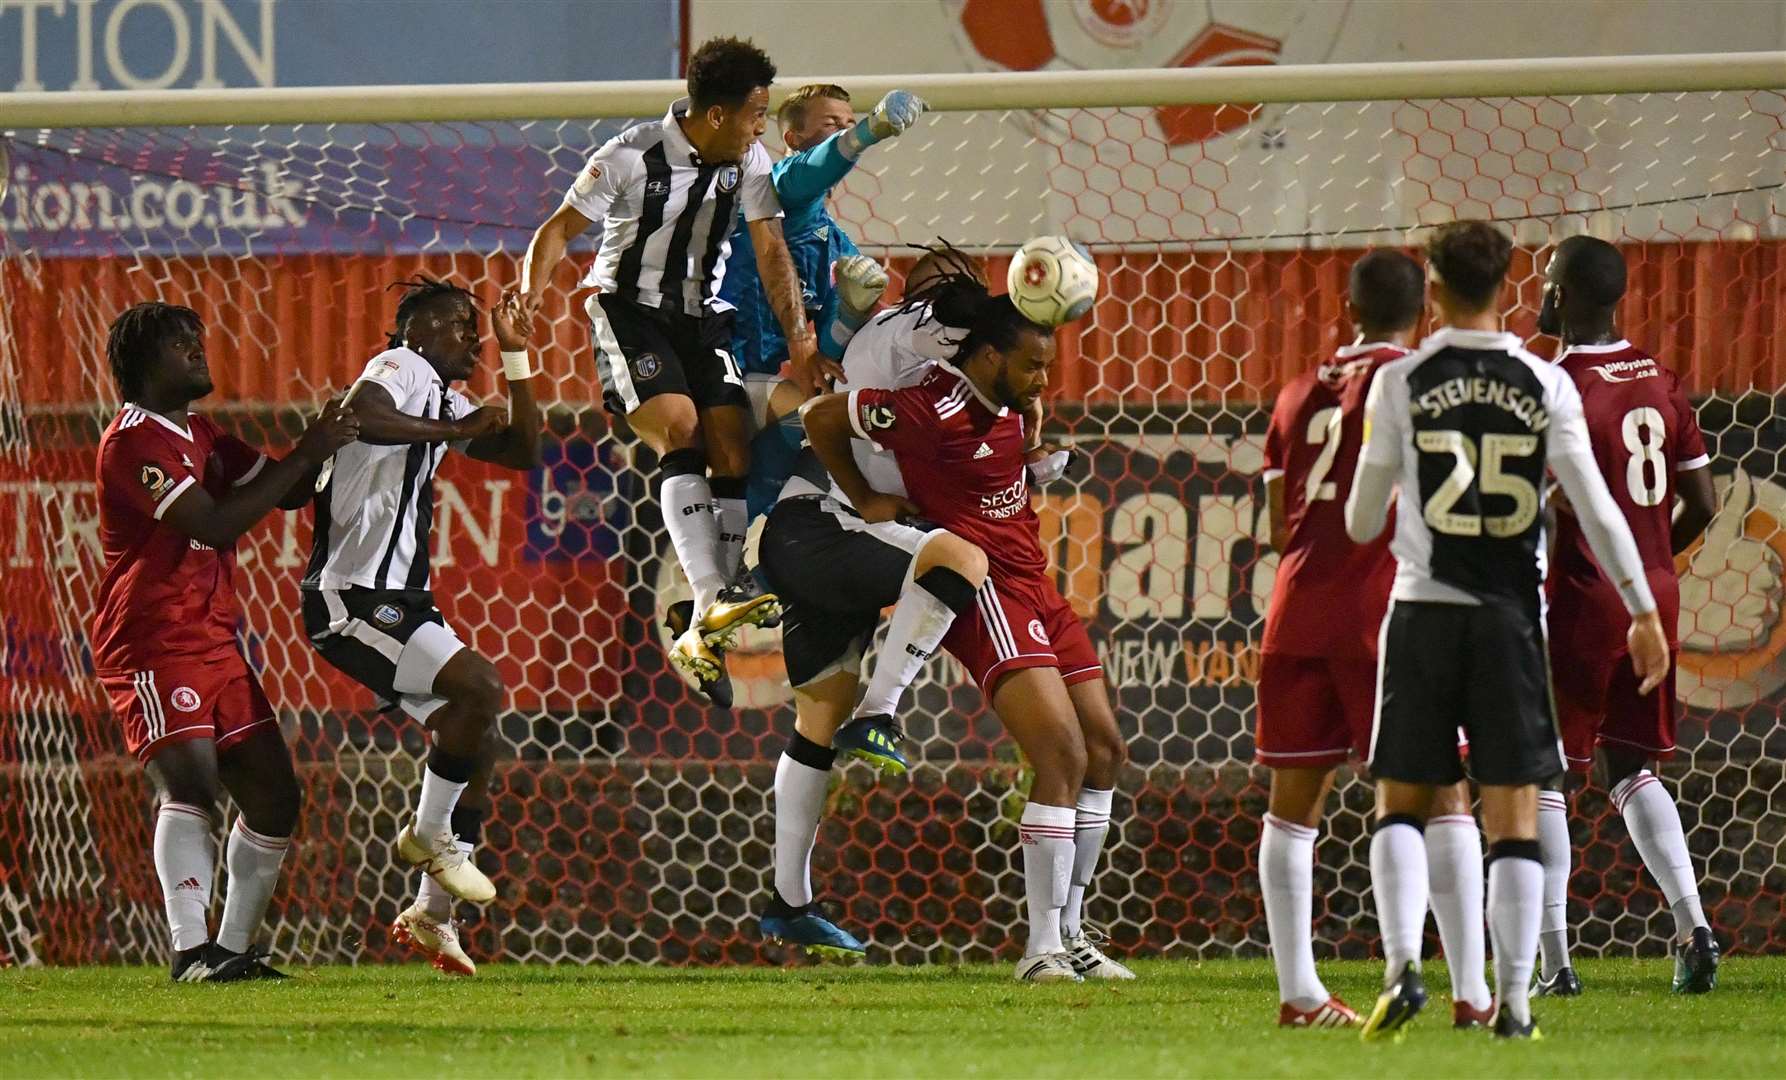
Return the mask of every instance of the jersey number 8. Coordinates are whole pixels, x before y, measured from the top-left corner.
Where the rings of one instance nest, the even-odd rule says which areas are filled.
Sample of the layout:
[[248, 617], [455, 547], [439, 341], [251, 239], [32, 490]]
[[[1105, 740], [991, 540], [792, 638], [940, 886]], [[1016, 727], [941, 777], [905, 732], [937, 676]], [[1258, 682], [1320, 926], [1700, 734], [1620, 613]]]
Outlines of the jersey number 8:
[[1640, 507], [1651, 507], [1661, 503], [1666, 494], [1665, 460], [1663, 455], [1666, 435], [1664, 422], [1659, 410], [1646, 406], [1631, 410], [1625, 416], [1621, 426], [1624, 445], [1632, 456], [1628, 459], [1626, 471], [1627, 486], [1633, 503]]
[[[1455, 536], [1507, 538], [1524, 534], [1534, 522], [1539, 508], [1539, 495], [1533, 484], [1523, 477], [1502, 470], [1507, 458], [1530, 456], [1540, 447], [1537, 435], [1489, 433], [1482, 436], [1480, 454], [1477, 445], [1462, 432], [1453, 430], [1424, 430], [1416, 433], [1415, 444], [1422, 453], [1451, 453], [1454, 465], [1444, 482], [1426, 500], [1423, 515], [1425, 522], [1438, 533]], [[1481, 493], [1511, 497], [1515, 506], [1510, 513], [1492, 516], [1453, 512], [1453, 508], [1476, 485]]]

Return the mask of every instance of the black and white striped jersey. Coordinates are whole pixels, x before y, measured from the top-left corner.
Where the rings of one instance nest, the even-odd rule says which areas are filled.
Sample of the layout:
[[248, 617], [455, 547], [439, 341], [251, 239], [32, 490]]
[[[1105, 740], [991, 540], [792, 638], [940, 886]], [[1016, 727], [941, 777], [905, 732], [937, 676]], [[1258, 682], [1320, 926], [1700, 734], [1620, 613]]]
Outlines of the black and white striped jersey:
[[639, 124], [614, 137], [593, 154], [564, 197], [564, 203], [604, 227], [596, 263], [581, 283], [646, 306], [679, 310], [691, 316], [732, 309], [718, 294], [730, 248], [728, 236], [741, 204], [747, 222], [778, 217], [782, 211], [772, 184], [770, 156], [760, 142], [753, 142], [741, 163], [705, 163], [676, 122], [689, 111], [687, 98], [675, 101], [661, 120]]
[[[430, 584], [430, 538], [434, 506], [433, 477], [449, 446], [462, 452], [469, 441], [385, 446], [356, 441], [337, 451], [331, 481], [316, 498], [312, 556], [302, 585], [333, 591], [355, 586], [374, 589], [428, 589]], [[402, 347], [384, 351], [370, 360], [359, 379], [386, 389], [398, 411], [424, 418], [451, 420], [466, 416], [475, 408], [458, 390], [445, 386], [436, 371], [420, 354]]]

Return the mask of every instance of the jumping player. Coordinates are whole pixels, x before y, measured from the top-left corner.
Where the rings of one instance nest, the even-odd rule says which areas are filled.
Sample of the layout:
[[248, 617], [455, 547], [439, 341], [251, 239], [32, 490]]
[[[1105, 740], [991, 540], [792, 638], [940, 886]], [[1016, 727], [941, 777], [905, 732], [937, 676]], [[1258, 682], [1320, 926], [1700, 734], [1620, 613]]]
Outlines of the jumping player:
[[[1718, 509], [1703, 435], [1675, 374], [1617, 332], [1617, 306], [1626, 288], [1626, 265], [1616, 246], [1581, 235], [1561, 242], [1548, 266], [1539, 329], [1565, 345], [1555, 361], [1579, 390], [1592, 449], [1607, 486], [1631, 529], [1672, 648], [1679, 616], [1679, 586], [1673, 556], [1693, 543]], [[1571, 771], [1586, 780], [1597, 746], [1615, 804], [1646, 866], [1661, 888], [1676, 922], [1674, 991], [1701, 994], [1715, 988], [1720, 951], [1705, 916], [1676, 804], [1652, 770], [1652, 762], [1672, 756], [1675, 745], [1675, 682], [1673, 665], [1656, 693], [1643, 694], [1624, 638], [1628, 620], [1617, 591], [1593, 558], [1580, 522], [1561, 506], [1549, 589], [1552, 668], [1565, 754]], [[1540, 995], [1573, 996], [1582, 989], [1568, 958], [1566, 907], [1571, 856], [1565, 796], [1559, 783], [1539, 794], [1539, 836], [1545, 864], [1545, 898], [1540, 940]]]
[[[1030, 502], [1026, 458], [1031, 442], [1024, 414], [1037, 408], [1056, 351], [1053, 333], [1024, 319], [1005, 297], [977, 292], [965, 333], [949, 360], [937, 363], [920, 383], [900, 390], [858, 389], [817, 399], [804, 414], [813, 449], [866, 523], [894, 521], [914, 503], [923, 516], [982, 549], [990, 567], [970, 612], [954, 620], [942, 644], [968, 668], [1036, 771], [1020, 825], [1030, 926], [1029, 944], [1015, 971], [1019, 980], [1050, 981], [1134, 977], [1131, 971], [1104, 955], [1079, 924], [1078, 910], [1108, 830], [1115, 776], [1126, 755], [1098, 658], [1084, 627], [1054, 586]], [[907, 497], [875, 489], [850, 451], [852, 434], [893, 452]]]
[[[1360, 1023], [1355, 1012], [1323, 985], [1315, 969], [1312, 940], [1313, 856], [1319, 822], [1339, 764], [1368, 757], [1375, 689], [1376, 641], [1395, 572], [1386, 537], [1358, 546], [1346, 535], [1343, 510], [1362, 443], [1364, 393], [1378, 367], [1406, 355], [1425, 304], [1425, 275], [1417, 262], [1399, 251], [1379, 250], [1364, 254], [1349, 271], [1350, 305], [1358, 341], [1291, 382], [1277, 398], [1267, 436], [1265, 478], [1274, 547], [1281, 557], [1262, 644], [1257, 713], [1257, 760], [1271, 769], [1270, 794], [1258, 858], [1261, 886], [1279, 988], [1281, 1027], [1334, 1027]], [[1493, 1017], [1484, 968], [1482, 846], [1466, 782], [1439, 790], [1425, 831], [1432, 902], [1452, 977], [1455, 1026], [1483, 1026]]]
[[1538, 786], [1564, 768], [1550, 698], [1543, 616], [1542, 491], [1547, 466], [1577, 509], [1588, 541], [1633, 619], [1627, 636], [1642, 694], [1654, 690], [1669, 670], [1667, 641], [1629, 528], [1596, 469], [1578, 394], [1568, 376], [1525, 351], [1516, 335], [1500, 332], [1496, 302], [1511, 260], [1511, 241], [1489, 223], [1464, 221], [1438, 227], [1427, 247], [1433, 298], [1444, 323], [1416, 352], [1379, 369], [1368, 394], [1365, 443], [1345, 510], [1348, 534], [1363, 544], [1382, 532], [1394, 488], [1400, 491], [1392, 548], [1398, 566], [1379, 646], [1378, 693], [1369, 763], [1378, 793], [1371, 857], [1372, 885], [1387, 961], [1384, 989], [1363, 1029], [1366, 1039], [1392, 1033], [1410, 1021], [1427, 1000], [1419, 969], [1429, 879], [1423, 831], [1437, 789], [1463, 779], [1457, 732], [1462, 726], [1469, 741], [1469, 770], [1480, 786], [1483, 825], [1488, 837], [1487, 905], [1496, 979], [1496, 1037], [1537, 1037], [1527, 998], [1541, 912], [1543, 877], [1536, 823]]
[[764, 287], [788, 345], [788, 360], [798, 379], [811, 384], [816, 340], [802, 307], [800, 285], [784, 239], [768, 153], [758, 141], [766, 126], [769, 87], [777, 71], [767, 55], [747, 41], [721, 37], [700, 45], [688, 62], [688, 97], [674, 102], [661, 120], [631, 127], [596, 150], [553, 216], [540, 226], [530, 244], [521, 289], [529, 312], [536, 310], [569, 241], [599, 220], [603, 223], [600, 251], [584, 283], [599, 290], [584, 304], [591, 321], [604, 402], [658, 455], [662, 479], [660, 502], [674, 551], [693, 588], [695, 620], [672, 646], [670, 660], [679, 670], [705, 683], [721, 678], [719, 655], [744, 625], [773, 625], [781, 613], [776, 597], [758, 592], [751, 578], [741, 574], [751, 420], [743, 376], [731, 351], [733, 307], [718, 294], [728, 266], [731, 225], [741, 209], [757, 256]]
[[505, 296], [492, 317], [509, 391], [509, 406], [474, 407], [453, 385], [474, 372], [481, 345], [476, 308], [469, 292], [445, 282], [422, 279], [407, 283], [387, 349], [366, 363], [352, 400], [363, 440], [341, 451], [326, 487], [316, 495], [313, 552], [302, 585], [305, 631], [323, 659], [376, 694], [381, 710], [400, 710], [428, 727], [431, 737], [416, 813], [395, 840], [400, 859], [424, 872], [417, 902], [399, 915], [394, 931], [447, 973], [473, 975], [475, 966], [460, 946], [452, 917], [452, 897], [482, 903], [495, 897], [495, 887], [472, 860], [488, 808], [487, 786], [505, 688], [494, 663], [464, 645], [437, 609], [431, 589], [430, 560], [434, 475], [449, 448], [483, 461], [525, 471], [540, 464], [541, 419], [530, 381], [534, 371], [526, 350], [530, 322], [515, 295]]
[[[760, 921], [764, 936], [798, 944], [812, 951], [860, 955], [866, 946], [824, 918], [813, 901], [809, 864], [834, 762], [841, 752], [897, 773], [907, 768], [894, 715], [902, 697], [959, 613], [972, 605], [988, 569], [980, 549], [940, 528], [925, 529], [901, 520], [865, 522], [808, 449], [764, 527], [760, 568], [786, 606], [782, 627], [783, 650], [796, 706], [796, 727], [775, 776], [775, 889]], [[934, 309], [931, 285], [970, 265], [959, 252], [940, 248], [923, 256], [906, 278], [906, 303], [877, 317], [849, 342], [838, 392], [859, 388], [896, 389], [922, 381], [932, 360], [950, 355], [966, 331], [943, 324]], [[877, 490], [904, 496], [898, 466], [889, 453], [857, 440], [851, 448]], [[860, 704], [856, 702], [864, 651], [887, 606], [893, 605], [888, 632]]]
[[[158, 795], [153, 854], [170, 928], [175, 982], [220, 981], [284, 977], [266, 964], [267, 953], [254, 945], [297, 820], [301, 798], [290, 755], [271, 706], [237, 645], [236, 630], [242, 615], [234, 594], [235, 543], [284, 500], [294, 509], [323, 461], [358, 435], [357, 420], [336, 401], [329, 402], [286, 457], [276, 462], [189, 408], [213, 390], [199, 316], [189, 308], [148, 301], [127, 309], [111, 324], [106, 351], [124, 406], [99, 440], [97, 472], [100, 540], [106, 563], [92, 628], [93, 665], [125, 730], [126, 747], [140, 760]], [[216, 852], [212, 834], [221, 789], [241, 810], [227, 842], [228, 891], [215, 940], [208, 924]]]

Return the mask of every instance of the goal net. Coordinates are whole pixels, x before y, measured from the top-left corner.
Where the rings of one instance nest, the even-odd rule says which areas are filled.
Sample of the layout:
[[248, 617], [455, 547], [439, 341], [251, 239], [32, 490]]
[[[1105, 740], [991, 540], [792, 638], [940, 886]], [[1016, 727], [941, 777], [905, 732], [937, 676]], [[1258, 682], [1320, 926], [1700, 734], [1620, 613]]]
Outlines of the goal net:
[[[1419, 244], [1422, 227], [1466, 216], [1499, 219], [1518, 241], [1506, 322], [1534, 343], [1543, 251], [1561, 237], [1586, 232], [1618, 242], [1632, 266], [1622, 330], [1684, 376], [1711, 444], [1722, 509], [1703, 542], [1682, 557], [1681, 752], [1668, 766], [1711, 921], [1741, 951], [1786, 950], [1786, 733], [1779, 716], [1786, 693], [1786, 409], [1786, 97], [1776, 88], [1556, 95], [1512, 84], [1498, 97], [1157, 104], [971, 111], [957, 95], [902, 138], [871, 151], [834, 196], [833, 213], [867, 251], [906, 266], [910, 245], [944, 237], [984, 257], [996, 282], [1011, 248], [1030, 236], [1061, 231], [1092, 246], [1104, 279], [1095, 313], [1063, 332], [1049, 425], [1090, 455], [1090, 474], [1036, 496], [1061, 589], [1092, 627], [1131, 747], [1088, 916], [1128, 952], [1214, 957], [1263, 951], [1266, 939], [1255, 860], [1265, 792], [1251, 737], [1261, 622], [1275, 574], [1259, 474], [1269, 404], [1286, 381], [1348, 343], [1345, 272], [1363, 247]], [[518, 278], [518, 258], [592, 149], [628, 122], [619, 116], [343, 123], [323, 106], [305, 123], [156, 126], [1, 124], [8, 182], [0, 218], [0, 964], [162, 959], [167, 941], [150, 853], [151, 795], [93, 674], [87, 632], [100, 570], [93, 477], [96, 437], [120, 404], [103, 356], [106, 325], [128, 303], [159, 297], [200, 311], [218, 391], [199, 406], [253, 443], [288, 447], [305, 410], [353, 379], [392, 321], [391, 283], [423, 272], [466, 284], [487, 304]], [[604, 417], [572, 268], [560, 268], [537, 346], [550, 415], [545, 466], [521, 475], [453, 457], [436, 482], [436, 578], [439, 604], [472, 645], [496, 660], [511, 691], [483, 861], [502, 891], [468, 928], [473, 955], [525, 961], [711, 963], [783, 958], [753, 936], [772, 868], [771, 778], [793, 716], [775, 634], [754, 634], [730, 660], [740, 706], [728, 715], [701, 707], [665, 667], [660, 613], [681, 585], [650, 492], [649, 453]], [[1018, 951], [1022, 888], [1015, 833], [1028, 768], [959, 669], [943, 658], [927, 669], [904, 718], [916, 754], [909, 778], [881, 781], [859, 765], [836, 773], [813, 867], [818, 893], [896, 962], [984, 960]], [[372, 697], [319, 662], [300, 630], [297, 593], [311, 528], [309, 512], [274, 516], [240, 544], [241, 642], [294, 745], [307, 802], [269, 922], [277, 951], [327, 962], [397, 958], [387, 927], [415, 886], [390, 851], [415, 794], [422, 731], [372, 712]], [[1575, 802], [1571, 923], [1589, 953], [1662, 952], [1672, 931], [1667, 910], [1598, 784]], [[1317, 942], [1328, 953], [1366, 956], [1376, 935], [1368, 894], [1367, 786], [1343, 782], [1317, 847]], [[472, 398], [501, 396], [492, 361], [470, 383]]]

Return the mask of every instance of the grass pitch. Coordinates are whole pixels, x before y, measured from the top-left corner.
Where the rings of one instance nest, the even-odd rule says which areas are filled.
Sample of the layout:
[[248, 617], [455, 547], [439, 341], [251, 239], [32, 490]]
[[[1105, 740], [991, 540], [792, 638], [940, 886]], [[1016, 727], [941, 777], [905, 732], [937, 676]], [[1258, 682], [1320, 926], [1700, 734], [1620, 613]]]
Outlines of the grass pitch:
[[[488, 966], [473, 980], [449, 981], [420, 966], [300, 969], [288, 984], [173, 986], [159, 968], [0, 971], [0, 1076], [400, 1077], [620, 1076], [1011, 1076], [1015, 1077], [1268, 1076], [1609, 1076], [1786, 1077], [1786, 957], [1727, 960], [1718, 992], [1701, 998], [1671, 995], [1666, 961], [1582, 961], [1586, 997], [1536, 1003], [1545, 1039], [1535, 1044], [1498, 1044], [1483, 1032], [1453, 1032], [1442, 964], [1427, 966], [1433, 1000], [1402, 1043], [1363, 1045], [1354, 1032], [1279, 1031], [1272, 969], [1266, 961], [1138, 961], [1139, 983], [1062, 986], [1016, 985], [1008, 967], [731, 969], [703, 970]], [[1362, 1011], [1369, 1007], [1380, 974], [1376, 963], [1325, 963], [1327, 985]]]

